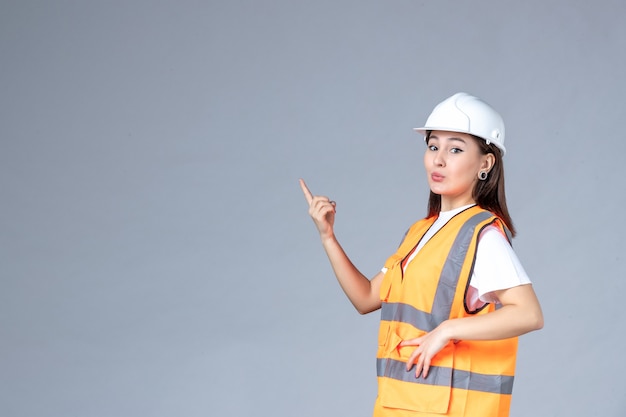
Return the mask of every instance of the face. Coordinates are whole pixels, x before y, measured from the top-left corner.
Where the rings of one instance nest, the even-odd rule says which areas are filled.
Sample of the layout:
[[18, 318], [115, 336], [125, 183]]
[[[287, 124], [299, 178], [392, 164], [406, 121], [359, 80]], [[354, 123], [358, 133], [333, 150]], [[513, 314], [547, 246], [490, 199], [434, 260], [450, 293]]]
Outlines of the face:
[[433, 131], [430, 135], [424, 157], [424, 163], [429, 185], [432, 192], [441, 196], [441, 207], [443, 211], [450, 210], [475, 202], [472, 197], [472, 192], [481, 171], [489, 171], [492, 167], [495, 159], [492, 154], [483, 155], [480, 150], [475, 138], [469, 134], [443, 131]]

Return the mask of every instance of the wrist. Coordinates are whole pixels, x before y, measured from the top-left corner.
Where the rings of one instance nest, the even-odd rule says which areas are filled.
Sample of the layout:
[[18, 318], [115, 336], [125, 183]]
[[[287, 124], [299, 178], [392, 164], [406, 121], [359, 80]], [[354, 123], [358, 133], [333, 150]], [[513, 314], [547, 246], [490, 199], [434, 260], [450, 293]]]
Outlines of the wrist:
[[320, 233], [320, 238], [323, 245], [326, 246], [327, 244], [335, 242], [336, 240], [334, 233], [332, 231], [330, 232], [324, 233]]
[[454, 328], [454, 321], [455, 320], [449, 319], [440, 324], [439, 329], [441, 333], [442, 336], [448, 341], [452, 340], [456, 341], [457, 337], [455, 337]]

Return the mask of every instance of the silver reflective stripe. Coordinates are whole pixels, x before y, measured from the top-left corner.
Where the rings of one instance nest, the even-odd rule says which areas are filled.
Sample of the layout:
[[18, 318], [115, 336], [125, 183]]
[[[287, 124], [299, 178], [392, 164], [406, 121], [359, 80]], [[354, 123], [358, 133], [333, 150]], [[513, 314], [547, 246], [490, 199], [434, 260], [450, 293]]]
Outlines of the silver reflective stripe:
[[386, 358], [382, 359], [380, 357], [377, 361], [377, 375], [380, 377], [386, 377], [411, 383], [439, 386], [450, 386], [454, 388], [499, 394], [512, 395], [514, 376], [509, 376], [481, 374], [444, 367], [430, 367], [427, 378], [420, 377], [416, 378], [414, 368], [406, 372], [406, 364], [399, 361]]
[[477, 225], [493, 216], [493, 214], [483, 211], [473, 216], [464, 223], [456, 237], [451, 249], [444, 264], [433, 303], [432, 312], [434, 316], [449, 318], [461, 271], [467, 255], [468, 250], [473, 238], [475, 229]]
[[512, 241], [513, 237], [509, 229], [505, 226], [504, 229], [506, 235], [509, 242], [510, 244]]
[[381, 308], [381, 320], [389, 321], [393, 321], [411, 324], [418, 329], [428, 332], [433, 330], [442, 322], [448, 319], [450, 315], [443, 317], [437, 317], [429, 313], [417, 309], [409, 304], [399, 303], [387, 303], [383, 302]]

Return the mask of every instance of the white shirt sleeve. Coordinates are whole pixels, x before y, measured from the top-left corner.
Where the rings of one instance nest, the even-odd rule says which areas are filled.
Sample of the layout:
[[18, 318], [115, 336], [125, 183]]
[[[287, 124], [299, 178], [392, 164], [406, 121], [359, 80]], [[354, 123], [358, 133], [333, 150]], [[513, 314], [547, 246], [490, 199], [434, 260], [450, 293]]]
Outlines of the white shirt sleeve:
[[470, 309], [485, 302], [498, 303], [499, 301], [493, 292], [531, 283], [529, 278], [510, 244], [497, 227], [491, 226], [483, 230], [479, 240], [473, 274], [471, 278], [467, 302]]

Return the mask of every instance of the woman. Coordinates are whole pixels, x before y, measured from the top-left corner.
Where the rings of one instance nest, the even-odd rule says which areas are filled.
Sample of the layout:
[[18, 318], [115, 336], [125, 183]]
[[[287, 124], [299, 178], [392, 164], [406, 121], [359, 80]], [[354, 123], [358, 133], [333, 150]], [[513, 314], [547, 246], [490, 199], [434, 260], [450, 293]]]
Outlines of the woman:
[[543, 315], [530, 281], [509, 243], [515, 231], [506, 206], [502, 157], [506, 150], [504, 146], [504, 124], [499, 114], [484, 101], [464, 93], [457, 93], [436, 106], [423, 128], [414, 129], [425, 135], [424, 164], [430, 188], [428, 216], [411, 226], [396, 253], [389, 258], [380, 272], [370, 280], [353, 265], [334, 235], [335, 203], [325, 196], [313, 196], [302, 179], [300, 183], [309, 207], [309, 212], [320, 234], [321, 240], [340, 285], [357, 310], [363, 315], [381, 308], [377, 369], [379, 388], [373, 416], [421, 417], [426, 416], [508, 416], [513, 382], [518, 336], [543, 327]]

